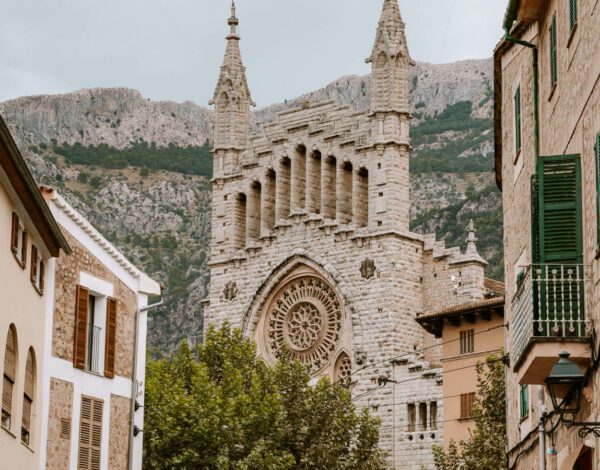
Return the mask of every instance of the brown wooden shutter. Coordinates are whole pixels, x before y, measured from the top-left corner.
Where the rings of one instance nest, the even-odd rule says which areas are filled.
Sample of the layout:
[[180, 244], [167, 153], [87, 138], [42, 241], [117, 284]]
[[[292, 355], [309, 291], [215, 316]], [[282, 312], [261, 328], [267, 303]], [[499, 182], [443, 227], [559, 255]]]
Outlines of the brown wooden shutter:
[[22, 253], [21, 264], [24, 269], [25, 267], [27, 262], [27, 258], [28, 244], [27, 246], [28, 240], [28, 234], [24, 229], [22, 232]]
[[87, 354], [87, 335], [89, 303], [89, 290], [81, 286], [77, 286], [76, 300], [75, 325], [73, 359], [74, 367], [85, 370]]
[[33, 284], [37, 286], [37, 265], [38, 251], [36, 246], [32, 245], [31, 261], [30, 274], [30, 279]]
[[13, 390], [16, 377], [16, 342], [14, 330], [11, 328], [8, 333], [5, 353], [4, 366], [2, 400], [2, 411], [10, 417], [12, 413]]
[[78, 470], [100, 470], [101, 456], [102, 431], [103, 401], [89, 397], [82, 396], [80, 420], [79, 446], [78, 461]]
[[105, 353], [105, 370], [104, 375], [110, 378], [114, 378], [115, 372], [116, 342], [117, 318], [117, 300], [108, 297], [107, 304], [106, 338]]
[[34, 395], [34, 384], [35, 380], [34, 373], [35, 372], [32, 351], [30, 350], [28, 354], [26, 365], [23, 402], [22, 423], [22, 440], [27, 444], [29, 444], [29, 438], [31, 431], [31, 418]]
[[38, 286], [39, 290], [43, 293], [44, 289], [45, 266], [45, 264], [43, 260], [41, 260], [40, 263], [39, 270], [40, 268], [39, 277], [39, 282]]
[[18, 249], [19, 223], [19, 219], [17, 214], [13, 212], [12, 215], [11, 241], [11, 251], [15, 254], [17, 254]]

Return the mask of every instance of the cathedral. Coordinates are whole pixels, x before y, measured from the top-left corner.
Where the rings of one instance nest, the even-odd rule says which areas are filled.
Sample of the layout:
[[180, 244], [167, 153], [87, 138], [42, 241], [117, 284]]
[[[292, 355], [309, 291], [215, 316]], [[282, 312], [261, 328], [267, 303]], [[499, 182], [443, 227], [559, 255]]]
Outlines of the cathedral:
[[396, 469], [417, 470], [433, 468], [432, 445], [443, 443], [441, 347], [415, 320], [416, 315], [470, 302], [485, 297], [484, 261], [477, 252], [474, 231], [469, 232], [467, 252], [447, 247], [433, 235], [413, 234], [409, 228], [409, 165], [410, 141], [409, 68], [413, 65], [397, 0], [384, 0], [373, 48], [367, 60], [372, 66], [372, 99], [369, 112], [359, 112], [331, 101], [307, 103], [281, 113], [275, 121], [251, 133], [250, 119], [253, 103], [240, 50], [239, 21], [233, 4], [225, 55], [213, 100], [215, 111], [210, 288], [205, 304], [205, 324], [219, 324], [226, 320], [256, 340], [259, 353], [268, 363], [275, 363], [284, 346], [317, 377], [327, 376], [349, 388], [358, 407], [366, 407], [381, 420], [381, 445], [388, 453], [391, 465]]

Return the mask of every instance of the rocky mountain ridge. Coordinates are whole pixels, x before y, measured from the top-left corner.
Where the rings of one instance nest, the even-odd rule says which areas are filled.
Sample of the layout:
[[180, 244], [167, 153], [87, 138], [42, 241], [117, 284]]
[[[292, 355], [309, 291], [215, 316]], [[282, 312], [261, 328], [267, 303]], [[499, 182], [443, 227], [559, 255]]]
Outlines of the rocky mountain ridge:
[[[150, 326], [150, 343], [155, 354], [168, 353], [181, 339], [197, 342], [202, 330], [202, 302], [208, 283], [208, 271], [210, 224], [210, 175], [205, 171], [183, 171], [161, 166], [160, 160], [175, 158], [191, 147], [210, 169], [209, 147], [204, 145], [212, 136], [212, 111], [192, 103], [152, 102], [133, 89], [115, 88], [84, 90], [64, 95], [27, 97], [0, 103], [0, 112], [7, 122], [38, 181], [55, 187], [137, 265], [166, 286], [166, 307], [154, 314]], [[443, 65], [419, 64], [413, 68], [411, 80], [413, 155], [411, 159], [411, 203], [412, 229], [420, 233], [436, 232], [449, 246], [464, 245], [466, 224], [472, 217], [479, 228], [480, 252], [490, 263], [488, 275], [498, 278], [502, 275], [501, 205], [493, 177], [491, 116], [492, 64], [490, 59]], [[346, 76], [316, 91], [255, 111], [252, 126], [260, 133], [260, 126], [275, 119], [277, 113], [306, 103], [333, 99], [362, 111], [368, 109], [370, 94], [370, 77]], [[137, 155], [127, 154], [133, 149]]]

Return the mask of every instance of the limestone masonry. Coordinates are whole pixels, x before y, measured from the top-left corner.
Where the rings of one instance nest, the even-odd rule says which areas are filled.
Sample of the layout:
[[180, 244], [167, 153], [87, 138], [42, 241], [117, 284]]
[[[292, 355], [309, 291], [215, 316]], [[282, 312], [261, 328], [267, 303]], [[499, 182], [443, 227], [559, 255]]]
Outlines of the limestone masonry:
[[281, 113], [277, 120], [250, 134], [250, 108], [253, 104], [239, 48], [238, 21], [233, 6], [225, 57], [212, 103], [215, 107], [214, 165], [211, 254], [211, 284], [205, 312], [206, 325], [228, 321], [256, 339], [261, 356], [274, 364], [284, 345], [317, 376], [327, 376], [350, 387], [358, 403], [382, 418], [381, 444], [396, 469], [433, 468], [431, 445], [442, 443], [442, 381], [437, 342], [416, 323], [415, 315], [484, 298], [484, 260], [477, 254], [475, 232], [470, 230], [466, 254], [456, 248], [448, 249], [432, 235], [424, 237], [409, 231], [409, 69], [412, 64], [397, 0], [385, 0], [374, 46], [368, 61], [372, 66], [372, 100], [369, 112], [359, 112], [331, 101], [312, 103]]

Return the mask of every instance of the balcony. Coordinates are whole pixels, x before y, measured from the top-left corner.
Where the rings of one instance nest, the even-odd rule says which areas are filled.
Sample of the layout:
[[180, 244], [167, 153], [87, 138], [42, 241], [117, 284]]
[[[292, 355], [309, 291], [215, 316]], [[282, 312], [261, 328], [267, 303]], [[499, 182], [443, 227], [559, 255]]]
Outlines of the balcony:
[[585, 292], [591, 282], [589, 266], [575, 264], [530, 265], [519, 280], [518, 290], [512, 302], [512, 318], [511, 327], [512, 341], [511, 362], [521, 384], [543, 384], [561, 351], [569, 351], [572, 359], [583, 367], [589, 365], [591, 354], [590, 346], [591, 324], [585, 315]]

